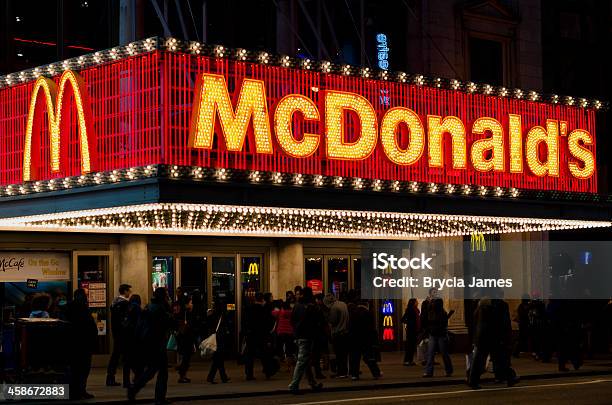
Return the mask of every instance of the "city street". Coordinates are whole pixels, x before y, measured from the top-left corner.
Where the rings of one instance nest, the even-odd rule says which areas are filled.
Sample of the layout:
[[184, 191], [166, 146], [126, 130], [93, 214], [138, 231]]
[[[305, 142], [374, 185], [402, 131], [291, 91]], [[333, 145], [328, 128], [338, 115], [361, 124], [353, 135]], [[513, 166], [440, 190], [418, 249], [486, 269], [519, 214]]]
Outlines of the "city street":
[[[383, 403], [387, 405], [404, 403], [435, 404], [488, 404], [492, 403], [501, 404], [511, 403], [532, 404], [548, 401], [558, 404], [609, 404], [612, 393], [612, 378], [573, 377], [554, 380], [544, 380], [524, 382], [512, 388], [508, 388], [503, 385], [491, 385], [477, 391], [472, 390], [462, 386], [454, 386], [387, 389], [377, 389], [365, 391], [349, 392], [330, 392], [312, 393], [298, 396], [292, 395], [284, 395], [257, 397], [256, 401], [260, 403], [273, 404], [311, 405], [320, 404], [376, 404]], [[244, 404], [253, 402], [254, 398], [241, 398], [223, 401], [227, 404]], [[189, 401], [194, 404], [207, 404], [218, 403], [214, 400], [207, 401]]]

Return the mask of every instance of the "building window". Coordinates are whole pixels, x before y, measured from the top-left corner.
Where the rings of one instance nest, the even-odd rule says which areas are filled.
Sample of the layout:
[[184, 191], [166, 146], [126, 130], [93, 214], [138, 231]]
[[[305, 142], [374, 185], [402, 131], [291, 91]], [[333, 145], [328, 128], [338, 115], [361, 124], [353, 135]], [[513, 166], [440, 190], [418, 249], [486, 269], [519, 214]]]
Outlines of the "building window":
[[475, 37], [469, 37], [469, 44], [470, 77], [472, 81], [480, 83], [485, 83], [493, 85], [504, 85], [504, 59], [503, 44], [499, 41], [479, 38]]

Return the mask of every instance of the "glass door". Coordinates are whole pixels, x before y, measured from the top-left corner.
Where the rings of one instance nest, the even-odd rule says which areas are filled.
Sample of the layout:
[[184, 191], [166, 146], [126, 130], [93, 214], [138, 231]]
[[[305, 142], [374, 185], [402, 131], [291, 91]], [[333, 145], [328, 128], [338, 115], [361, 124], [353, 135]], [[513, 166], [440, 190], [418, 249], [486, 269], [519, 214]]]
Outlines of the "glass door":
[[350, 277], [349, 276], [349, 256], [326, 256], [326, 292], [334, 294], [338, 298], [348, 292], [350, 287], [349, 284]]
[[109, 278], [110, 258], [109, 254], [93, 254], [76, 252], [75, 257], [77, 278], [77, 287], [85, 290], [88, 298], [89, 307], [94, 318], [98, 329], [98, 349], [97, 354], [105, 354], [109, 352], [109, 294], [111, 294], [109, 286]]
[[[236, 270], [237, 264], [236, 255], [230, 256], [212, 256], [211, 261], [211, 297], [212, 303], [216, 306], [224, 306], [226, 309], [226, 319], [229, 330], [231, 336], [237, 337], [237, 320], [236, 301]], [[237, 339], [231, 339], [227, 348], [229, 353], [234, 353], [237, 346]]]

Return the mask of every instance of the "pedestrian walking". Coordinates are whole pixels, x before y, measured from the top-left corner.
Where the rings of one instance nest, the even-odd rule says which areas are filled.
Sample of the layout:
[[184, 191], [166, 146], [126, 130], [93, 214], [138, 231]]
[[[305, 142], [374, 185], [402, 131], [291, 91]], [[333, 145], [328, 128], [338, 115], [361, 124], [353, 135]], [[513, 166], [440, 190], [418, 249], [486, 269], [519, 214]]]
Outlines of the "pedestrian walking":
[[486, 367], [487, 357], [491, 357], [496, 380], [506, 382], [508, 386], [514, 386], [518, 381], [516, 374], [510, 364], [512, 345], [512, 329], [508, 304], [501, 299], [481, 298], [474, 315], [475, 326], [474, 341], [474, 347], [471, 366], [468, 372], [468, 385], [474, 389], [479, 389], [480, 378]]
[[113, 342], [113, 346], [107, 369], [106, 386], [119, 386], [120, 384], [116, 382], [115, 377], [120, 357], [122, 364], [122, 377], [123, 387], [127, 388], [130, 383], [129, 375], [130, 373], [129, 365], [126, 359], [126, 341], [124, 326], [127, 316], [129, 305], [129, 300], [131, 293], [131, 286], [128, 284], [121, 284], [119, 287], [119, 295], [113, 301], [110, 308], [111, 319], [110, 320], [110, 326]]
[[420, 312], [418, 308], [418, 302], [416, 298], [411, 298], [401, 319], [401, 321], [405, 326], [405, 331], [406, 337], [404, 358], [403, 362], [404, 366], [411, 366], [415, 365], [414, 358], [417, 347], [418, 336], [421, 330], [420, 317]]
[[177, 369], [179, 376], [178, 383], [190, 383], [192, 380], [187, 377], [187, 373], [190, 367], [191, 359], [195, 349], [195, 340], [193, 320], [193, 307], [191, 295], [185, 295], [180, 301], [180, 308], [175, 316], [177, 328], [176, 333], [177, 353], [179, 356], [179, 362]]
[[128, 385], [128, 389], [132, 385], [131, 381], [134, 381], [142, 374], [144, 366], [144, 359], [145, 353], [142, 353], [142, 349], [137, 338], [137, 328], [141, 318], [142, 308], [141, 296], [137, 294], [132, 294], [129, 299], [129, 305], [126, 318], [124, 322], [124, 326], [125, 360], [134, 376]]
[[215, 378], [218, 371], [222, 382], [227, 384], [230, 380], [226, 373], [224, 361], [226, 354], [226, 340], [231, 338], [229, 329], [227, 325], [226, 316], [226, 305], [220, 300], [219, 300], [213, 304], [213, 308], [209, 310], [209, 314], [207, 319], [207, 323], [210, 327], [209, 334], [215, 333], [217, 346], [217, 350], [213, 353], [211, 366], [206, 381], [212, 384], [216, 384]]
[[529, 295], [524, 295], [521, 300], [521, 303], [517, 306], [515, 321], [518, 325], [518, 340], [514, 352], [514, 356], [518, 358], [521, 352], [529, 352], [529, 314], [530, 302]]
[[427, 309], [426, 324], [424, 325], [425, 333], [428, 337], [428, 342], [426, 363], [423, 377], [433, 377], [434, 371], [434, 359], [437, 350], [442, 356], [447, 378], [453, 375], [453, 366], [449, 355], [448, 346], [448, 320], [452, 313], [450, 315], [443, 309], [443, 300], [439, 298], [432, 298], [426, 308]]
[[245, 356], [245, 370], [246, 380], [255, 380], [254, 371], [254, 362], [256, 358], [260, 359], [265, 377], [270, 378], [275, 372], [272, 362], [272, 353], [267, 346], [269, 341], [271, 332], [274, 326], [274, 318], [265, 305], [264, 294], [258, 291], [255, 295], [255, 301], [246, 308], [244, 316], [244, 325], [243, 330], [246, 341]]
[[294, 332], [291, 321], [292, 311], [292, 304], [290, 300], [286, 300], [278, 310], [273, 311], [273, 315], [276, 321], [276, 328], [275, 328], [277, 347], [281, 354], [282, 358], [285, 362], [289, 371], [291, 371], [295, 365], [296, 350]]
[[378, 334], [375, 323], [374, 317], [366, 302], [359, 300], [354, 290], [348, 293], [351, 301], [348, 305], [349, 317], [349, 372], [353, 381], [359, 380], [360, 376], [360, 365], [362, 358], [368, 367], [375, 380], [383, 376], [377, 363], [377, 358], [378, 354], [376, 350], [378, 343]]
[[583, 365], [582, 355], [580, 350], [581, 338], [581, 319], [580, 308], [576, 302], [572, 302], [568, 300], [559, 300], [558, 312], [554, 315], [553, 322], [555, 334], [558, 338], [558, 369], [561, 373], [569, 371], [566, 365], [568, 360], [576, 371]]
[[344, 378], [348, 377], [349, 319], [348, 305], [344, 302], [336, 299], [335, 295], [330, 293], [325, 296], [324, 303], [329, 308], [328, 317], [328, 322], [331, 328], [331, 339], [332, 345], [336, 358], [336, 378]]
[[93, 352], [96, 350], [98, 333], [96, 323], [91, 313], [89, 308], [87, 295], [84, 289], [80, 288], [74, 291], [74, 300], [67, 305], [66, 318], [71, 325], [70, 340], [70, 375], [69, 394], [71, 399], [76, 400], [84, 400], [93, 398], [94, 396], [86, 391], [87, 382], [90, 371]]
[[137, 333], [139, 339], [139, 343], [143, 348], [143, 352], [147, 354], [145, 360], [145, 367], [143, 372], [135, 381], [133, 387], [128, 388], [128, 400], [135, 401], [137, 393], [157, 374], [155, 389], [155, 404], [163, 404], [167, 403], [166, 399], [168, 375], [167, 342], [170, 331], [174, 326], [174, 320], [170, 311], [170, 305], [168, 291], [163, 287], [158, 287], [154, 292], [151, 302], [143, 310]]
[[321, 390], [322, 384], [317, 382], [313, 374], [312, 365], [312, 353], [315, 342], [322, 330], [324, 321], [323, 316], [319, 309], [315, 304], [311, 288], [305, 287], [300, 292], [297, 304], [294, 307], [292, 315], [292, 322], [298, 351], [296, 367], [295, 367], [291, 383], [289, 385], [289, 391], [292, 393], [298, 393], [301, 380], [305, 373], [310, 387], [314, 390]]

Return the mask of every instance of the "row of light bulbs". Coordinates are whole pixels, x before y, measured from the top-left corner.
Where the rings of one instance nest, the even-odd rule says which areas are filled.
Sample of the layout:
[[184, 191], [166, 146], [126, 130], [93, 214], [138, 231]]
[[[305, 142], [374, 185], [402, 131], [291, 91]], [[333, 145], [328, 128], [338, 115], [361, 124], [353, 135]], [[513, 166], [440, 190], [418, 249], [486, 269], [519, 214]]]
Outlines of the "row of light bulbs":
[[247, 61], [265, 64], [273, 64], [289, 68], [300, 68], [306, 70], [317, 70], [323, 73], [333, 73], [349, 76], [360, 76], [364, 78], [373, 78], [381, 80], [392, 80], [404, 83], [411, 83], [421, 86], [427, 85], [434, 87], [502, 97], [512, 97], [518, 99], [527, 99], [533, 101], [541, 101], [585, 108], [601, 109], [608, 106], [599, 100], [552, 94], [547, 95], [534, 91], [528, 91], [472, 82], [463, 82], [456, 79], [430, 78], [420, 74], [414, 74], [410, 75], [404, 72], [390, 72], [386, 70], [379, 70], [375, 71], [367, 67], [357, 67], [346, 64], [342, 65], [336, 64], [329, 61], [314, 61], [307, 58], [299, 59], [284, 55], [276, 56], [264, 51], [250, 51], [243, 48], [233, 49], [218, 45], [210, 45], [195, 41], [185, 41], [174, 38], [160, 38], [154, 37], [131, 43], [125, 46], [120, 46], [52, 64], [0, 77], [0, 88], [33, 80], [42, 75], [53, 76], [69, 69], [78, 70], [94, 65], [111, 62], [116, 60], [159, 49], [163, 49], [173, 52], [186, 52], [196, 55], [204, 55], [219, 58], [233, 58], [240, 61]]
[[386, 238], [421, 238], [463, 236], [478, 233], [486, 234], [497, 233], [532, 232], [603, 227], [612, 225], [609, 221], [591, 221], [552, 219], [411, 213], [381, 212], [265, 207], [167, 203], [148, 204], [11, 218], [0, 220], [0, 227], [37, 228], [49, 229], [64, 228], [86, 231], [106, 230], [111, 231], [152, 231], [170, 233], [225, 234], [283, 236], [294, 235], [324, 237]]
[[156, 165], [149, 165], [103, 172], [99, 172], [61, 178], [0, 186], [0, 197], [7, 197], [82, 187], [116, 183], [152, 177], [164, 177], [172, 179], [189, 179], [199, 181], [248, 181], [254, 184], [265, 184], [297, 186], [327, 187], [360, 191], [425, 193], [483, 197], [512, 198], [549, 198], [567, 200], [592, 201], [600, 201], [604, 198], [611, 202], [611, 197], [604, 197], [596, 194], [529, 190], [511, 187], [446, 184], [442, 183], [372, 179], [366, 179], [359, 177], [347, 177], [275, 172], [255, 170], [245, 170], [218, 168], [209, 168], [198, 166]]

